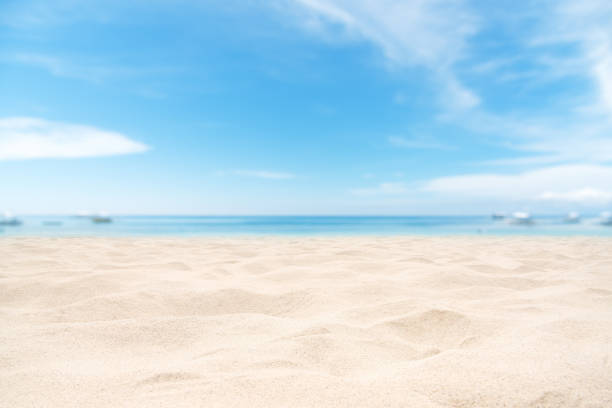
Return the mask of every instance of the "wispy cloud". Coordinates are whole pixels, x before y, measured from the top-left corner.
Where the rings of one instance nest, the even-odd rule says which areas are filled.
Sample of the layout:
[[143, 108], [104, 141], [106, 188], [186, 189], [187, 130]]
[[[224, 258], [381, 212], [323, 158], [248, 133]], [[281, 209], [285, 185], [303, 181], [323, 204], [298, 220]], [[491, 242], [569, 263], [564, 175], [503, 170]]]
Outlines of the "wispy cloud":
[[610, 115], [612, 115], [612, 24], [612, 3], [604, 0], [583, 0], [579, 2], [565, 0], [557, 3], [553, 10], [552, 17], [543, 25], [544, 29], [540, 36], [534, 40], [536, 45], [561, 44], [578, 46], [578, 51], [575, 56], [576, 67], [583, 70], [584, 74], [590, 76], [597, 87], [599, 99], [598, 105]]
[[405, 1], [383, 0], [375, 2], [364, 0], [294, 0], [313, 13], [307, 17], [319, 19], [320, 23], [316, 28], [321, 30], [330, 29], [324, 25], [331, 23], [342, 24], [349, 35], [362, 37], [380, 46], [388, 60], [400, 65], [408, 65], [421, 64], [430, 66], [439, 65], [449, 66], [462, 55], [466, 38], [476, 32], [476, 21], [472, 14], [467, 11], [462, 0], [425, 0]]
[[469, 197], [473, 199], [484, 199], [489, 198], [513, 201], [527, 201], [542, 200], [569, 202], [577, 202], [595, 205], [605, 203], [612, 195], [612, 166], [592, 165], [563, 165], [514, 174], [471, 174], [437, 178], [429, 181], [422, 187], [422, 191], [450, 196]]
[[143, 152], [149, 149], [147, 145], [130, 139], [119, 133], [98, 129], [90, 126], [50, 121], [38, 118], [24, 117], [0, 118], [0, 160], [12, 160], [50, 158], [75, 158], [105, 156], [118, 155]]
[[[133, 66], [117, 64], [107, 61], [102, 61], [98, 58], [90, 58], [82, 55], [76, 56], [61, 56], [42, 53], [33, 53], [29, 52], [2, 56], [3, 61], [40, 68], [48, 72], [53, 76], [83, 80], [96, 83], [101, 83], [108, 80], [125, 78], [138, 79], [145, 77], [175, 73], [181, 71], [180, 67], [163, 65], [147, 66]], [[166, 95], [148, 87], [140, 89], [138, 93], [147, 97], [158, 98]]]
[[512, 152], [512, 157], [488, 160], [483, 164], [494, 165], [507, 165], [530, 166], [570, 163], [606, 163], [612, 161], [612, 125], [604, 118], [599, 115], [574, 115], [568, 114], [564, 117], [533, 117], [526, 114], [500, 115], [481, 111], [475, 112], [460, 119], [461, 125], [471, 131], [485, 135], [490, 135], [492, 142], [503, 146]]
[[[564, 0], [557, 2], [545, 2], [538, 5], [537, 12], [531, 16], [537, 28], [528, 36], [519, 39], [523, 44], [524, 60], [532, 55], [531, 62], [536, 68], [530, 71], [531, 80], [545, 83], [572, 78], [581, 78], [592, 83], [593, 87], [581, 87], [577, 96], [575, 88], [570, 87], [571, 94], [559, 95], [551, 102], [560, 101], [564, 102], [552, 107], [547, 117], [527, 111], [504, 115], [480, 110], [454, 120], [473, 131], [496, 135], [505, 146], [518, 152], [518, 157], [489, 161], [488, 164], [503, 165], [545, 165], [567, 163], [606, 163], [612, 161], [612, 24], [612, 2], [599, 0], [584, 0], [579, 2]], [[512, 71], [506, 74], [520, 75], [522, 72]], [[538, 57], [532, 56], [535, 50]]]
[[563, 165], [510, 174], [491, 173], [487, 174], [470, 174], [442, 177], [416, 182], [383, 182], [371, 187], [350, 189], [350, 193], [365, 200], [383, 200], [388, 203], [392, 200], [411, 200], [412, 204], [419, 202], [423, 209], [443, 203], [447, 209], [454, 204], [463, 207], [467, 205], [468, 212], [489, 211], [494, 207], [525, 208], [539, 209], [583, 207], [585, 209], [603, 209], [612, 202], [612, 166], [594, 165]]
[[116, 68], [101, 65], [89, 64], [77, 64], [64, 58], [44, 54], [28, 53], [21, 53], [11, 57], [12, 61], [22, 64], [38, 67], [43, 69], [55, 76], [72, 78], [86, 80], [94, 82], [99, 82], [108, 77], [117, 74], [120, 70]]
[[[490, 135], [500, 144], [516, 152], [516, 157], [489, 162], [489, 164], [538, 165], [573, 162], [600, 163], [612, 160], [612, 60], [612, 3], [602, 0], [546, 2], [527, 2], [524, 15], [497, 14], [493, 19], [482, 13], [487, 7], [474, 8], [468, 1], [454, 0], [415, 1], [319, 0], [287, 0], [297, 11], [305, 28], [324, 38], [367, 41], [376, 46], [390, 66], [399, 68], [417, 66], [426, 68], [440, 91], [440, 103], [446, 112], [441, 118], [474, 132]], [[580, 95], [558, 95], [558, 105], [549, 109], [550, 117], [517, 106], [511, 113], [496, 112], [460, 79], [459, 72], [481, 75], [496, 75], [496, 79], [529, 76], [529, 80], [544, 83], [562, 80], [569, 76], [592, 80], [596, 94], [587, 89]], [[486, 61], [477, 58], [479, 42], [471, 41], [482, 28], [492, 29], [495, 24], [506, 23], [508, 19], [519, 19], [523, 25], [512, 33], [515, 50], [512, 56], [486, 53]], [[425, 143], [395, 138], [389, 142], [400, 147], [426, 148]], [[395, 101], [401, 104], [406, 98], [401, 94]], [[592, 103], [586, 107], [583, 102], [590, 99]]]
[[369, 1], [365, 0], [288, 0], [285, 4], [297, 7], [303, 27], [325, 38], [363, 39], [370, 42], [378, 47], [389, 65], [396, 67], [420, 66], [428, 69], [432, 78], [438, 85], [442, 93], [440, 100], [447, 108], [463, 110], [475, 107], [480, 103], [480, 98], [472, 91], [459, 81], [454, 71], [453, 65], [463, 57], [467, 40], [478, 31], [478, 21], [461, 0], [419, 0], [402, 2], [390, 0]]
[[561, 192], [547, 191], [541, 194], [538, 198], [542, 200], [557, 201], [574, 203], [601, 204], [606, 204], [612, 202], [612, 191], [604, 191], [592, 188], [583, 188], [583, 189]]

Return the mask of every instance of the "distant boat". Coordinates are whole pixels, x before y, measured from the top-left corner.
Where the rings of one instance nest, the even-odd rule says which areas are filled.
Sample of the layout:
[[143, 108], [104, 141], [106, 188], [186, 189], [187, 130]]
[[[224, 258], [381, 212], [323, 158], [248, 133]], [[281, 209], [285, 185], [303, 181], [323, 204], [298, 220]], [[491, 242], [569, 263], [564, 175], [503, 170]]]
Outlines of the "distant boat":
[[534, 222], [531, 216], [528, 212], [514, 212], [512, 215], [512, 220], [510, 221], [514, 224], [521, 225], [530, 225]]
[[95, 223], [110, 223], [112, 222], [112, 218], [105, 212], [100, 212], [100, 213], [91, 217], [92, 222]]
[[601, 212], [600, 224], [607, 226], [612, 226], [612, 213], [608, 212], [603, 212], [602, 214]]
[[568, 213], [564, 220], [565, 223], [579, 223], [580, 221], [580, 214], [576, 212], [572, 212]]
[[2, 217], [0, 217], [0, 226], [18, 226], [22, 224], [22, 221], [17, 218], [7, 211], [6, 213], [5, 211]]
[[108, 216], [99, 215], [97, 216], [93, 216], [91, 219], [93, 223], [110, 223], [112, 222], [112, 218]]
[[501, 220], [505, 219], [506, 215], [504, 214], [506, 213], [496, 212], [491, 215], [491, 216], [493, 220]]

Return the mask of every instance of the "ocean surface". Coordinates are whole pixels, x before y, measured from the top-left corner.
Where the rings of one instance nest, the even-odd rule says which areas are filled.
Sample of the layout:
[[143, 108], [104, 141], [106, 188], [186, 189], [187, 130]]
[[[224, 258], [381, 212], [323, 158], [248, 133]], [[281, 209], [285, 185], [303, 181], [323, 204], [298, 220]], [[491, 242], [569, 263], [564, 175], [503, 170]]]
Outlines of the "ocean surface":
[[233, 236], [256, 235], [302, 235], [306, 236], [355, 235], [526, 235], [571, 236], [579, 235], [592, 236], [612, 236], [612, 226], [601, 225], [597, 216], [583, 217], [579, 223], [569, 224], [564, 222], [563, 216], [534, 216], [532, 225], [515, 225], [506, 220], [494, 220], [489, 216], [113, 216], [110, 224], [96, 224], [88, 217], [64, 216], [29, 216], [19, 217], [23, 224], [16, 226], [0, 226], [0, 237], [7, 236]]

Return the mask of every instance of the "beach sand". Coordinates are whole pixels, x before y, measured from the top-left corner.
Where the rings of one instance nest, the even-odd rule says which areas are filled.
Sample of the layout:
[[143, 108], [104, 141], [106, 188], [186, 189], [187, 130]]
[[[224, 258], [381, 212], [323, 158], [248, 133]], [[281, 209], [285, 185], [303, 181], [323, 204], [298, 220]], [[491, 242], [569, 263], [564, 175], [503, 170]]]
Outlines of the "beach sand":
[[612, 407], [612, 239], [588, 238], [455, 237], [451, 238], [389, 237], [300, 238], [0, 238], [0, 407], [575, 407]]

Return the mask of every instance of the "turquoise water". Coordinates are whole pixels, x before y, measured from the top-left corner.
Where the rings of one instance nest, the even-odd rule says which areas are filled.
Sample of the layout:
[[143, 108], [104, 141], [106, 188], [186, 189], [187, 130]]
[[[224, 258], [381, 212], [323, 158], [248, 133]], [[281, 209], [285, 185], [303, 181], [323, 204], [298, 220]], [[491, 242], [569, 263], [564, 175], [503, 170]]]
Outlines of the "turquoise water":
[[111, 224], [95, 224], [89, 218], [61, 216], [26, 216], [19, 219], [24, 222], [19, 226], [0, 226], [0, 236], [228, 236], [251, 235], [453, 235], [540, 235], [563, 236], [583, 235], [590, 236], [612, 236], [612, 227], [600, 225], [596, 216], [584, 217], [579, 224], [567, 224], [563, 222], [563, 216], [535, 216], [533, 225], [514, 225], [504, 220], [496, 221], [489, 216], [115, 216]]

